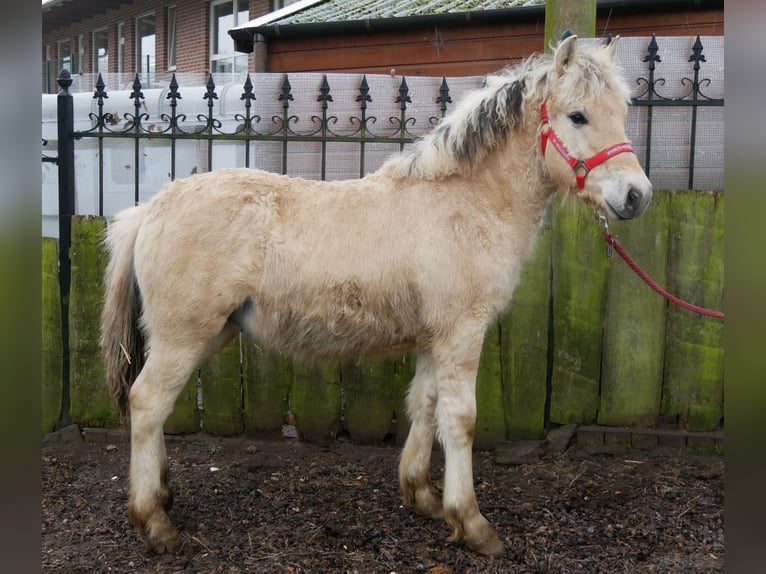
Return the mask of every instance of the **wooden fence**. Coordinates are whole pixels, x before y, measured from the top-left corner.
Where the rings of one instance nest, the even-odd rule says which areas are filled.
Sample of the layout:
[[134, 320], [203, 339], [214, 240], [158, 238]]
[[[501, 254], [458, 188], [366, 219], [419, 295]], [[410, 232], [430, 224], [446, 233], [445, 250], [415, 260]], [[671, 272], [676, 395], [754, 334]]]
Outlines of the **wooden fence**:
[[[486, 335], [477, 384], [478, 415], [475, 446], [486, 449], [508, 439], [540, 438], [550, 424], [574, 423], [642, 427], [669, 424], [697, 432], [719, 428], [723, 414], [723, 321], [675, 307], [653, 292], [617, 256], [606, 257], [606, 246], [590, 209], [573, 199], [562, 202], [557, 196], [549, 212], [534, 251], [526, 263], [510, 309]], [[388, 360], [360, 360], [351, 364], [297, 364], [254, 341], [236, 339], [208, 363], [187, 383], [165, 428], [168, 433], [204, 432], [225, 436], [279, 431], [291, 415], [301, 436], [314, 441], [329, 441], [343, 430], [357, 443], [402, 442], [409, 428], [403, 404], [407, 385], [414, 373], [414, 356], [408, 355]], [[638, 220], [614, 223], [611, 230], [633, 257], [663, 286], [683, 299], [721, 311], [723, 304], [723, 192], [685, 191], [656, 191], [652, 207]], [[98, 342], [105, 254], [99, 240], [107, 221], [101, 216], [73, 216], [71, 233], [70, 356], [69, 414], [73, 422], [85, 427], [112, 427], [121, 425], [107, 393]], [[43, 238], [43, 433], [55, 429], [62, 410], [62, 376], [61, 321], [57, 271], [57, 240]]]

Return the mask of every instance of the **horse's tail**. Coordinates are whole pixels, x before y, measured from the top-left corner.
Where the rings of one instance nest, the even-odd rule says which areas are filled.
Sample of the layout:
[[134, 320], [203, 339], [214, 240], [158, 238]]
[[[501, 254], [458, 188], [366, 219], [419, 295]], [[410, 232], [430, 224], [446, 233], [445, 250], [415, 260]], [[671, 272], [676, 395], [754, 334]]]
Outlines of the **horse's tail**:
[[139, 323], [141, 312], [141, 298], [134, 271], [134, 248], [137, 235], [143, 219], [145, 210], [143, 206], [137, 206], [120, 212], [110, 224], [103, 240], [110, 255], [105, 275], [105, 299], [101, 319], [101, 345], [104, 356], [107, 382], [113, 400], [124, 418], [129, 415], [128, 394], [144, 363], [144, 338]]

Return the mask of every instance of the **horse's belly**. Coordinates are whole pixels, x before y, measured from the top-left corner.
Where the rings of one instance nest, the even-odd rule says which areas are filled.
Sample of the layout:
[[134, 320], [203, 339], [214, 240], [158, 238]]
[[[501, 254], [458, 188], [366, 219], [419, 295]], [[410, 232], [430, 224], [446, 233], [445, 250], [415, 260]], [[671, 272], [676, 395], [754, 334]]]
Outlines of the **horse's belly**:
[[424, 334], [418, 318], [417, 309], [409, 304], [397, 305], [390, 302], [372, 304], [359, 301], [354, 304], [336, 305], [331, 297], [324, 301], [295, 302], [285, 298], [269, 301], [255, 299], [242, 322], [243, 331], [287, 354], [302, 358], [333, 359], [343, 360], [365, 356], [384, 356], [403, 353], [415, 347]]

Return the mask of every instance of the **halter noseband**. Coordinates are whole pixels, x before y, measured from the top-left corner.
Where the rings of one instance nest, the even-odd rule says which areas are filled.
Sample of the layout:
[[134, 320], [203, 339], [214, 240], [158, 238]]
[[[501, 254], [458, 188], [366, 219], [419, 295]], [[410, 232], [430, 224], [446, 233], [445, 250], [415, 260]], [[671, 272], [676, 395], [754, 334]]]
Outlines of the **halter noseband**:
[[554, 130], [549, 120], [547, 110], [546, 101], [544, 100], [541, 106], [541, 112], [543, 128], [541, 142], [541, 148], [544, 156], [548, 140], [549, 140], [562, 157], [569, 163], [575, 173], [577, 181], [577, 185], [580, 190], [584, 189], [585, 182], [585, 178], [593, 168], [614, 156], [621, 153], [628, 152], [635, 153], [629, 142], [620, 143], [607, 148], [601, 151], [592, 157], [585, 160], [580, 160], [572, 156], [569, 151], [557, 135]]

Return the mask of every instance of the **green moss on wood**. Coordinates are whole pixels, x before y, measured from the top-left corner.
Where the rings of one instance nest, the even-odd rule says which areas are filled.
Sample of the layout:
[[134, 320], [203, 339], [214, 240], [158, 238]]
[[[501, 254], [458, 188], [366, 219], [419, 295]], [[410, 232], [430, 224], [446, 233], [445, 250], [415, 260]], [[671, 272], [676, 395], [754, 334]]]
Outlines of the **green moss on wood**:
[[72, 236], [70, 252], [71, 262], [71, 289], [69, 302], [70, 380], [70, 414], [72, 421], [82, 426], [104, 427], [113, 426], [119, 422], [118, 412], [114, 408], [106, 385], [104, 367], [100, 346], [100, 316], [103, 305], [103, 280], [107, 257], [101, 238], [106, 226], [105, 218], [87, 216], [72, 216]]
[[286, 422], [293, 376], [292, 363], [283, 355], [268, 347], [243, 339], [243, 364], [244, 410], [245, 425], [247, 434], [253, 437], [262, 431], [268, 432], [279, 431]]
[[41, 396], [42, 404], [42, 434], [55, 430], [60, 419], [62, 406], [63, 368], [62, 336], [61, 325], [61, 304], [59, 286], [57, 240], [53, 238], [42, 238], [42, 247], [42, 374], [41, 382], [42, 390]]
[[[612, 255], [609, 272], [603, 343], [604, 347], [601, 400], [598, 423], [621, 426], [650, 426], [654, 424], [659, 413], [664, 353], [666, 306], [666, 300], [649, 288], [618, 255]], [[667, 285], [669, 193], [656, 191], [652, 204], [645, 214], [636, 220], [613, 222], [611, 230], [621, 244], [651, 277], [661, 285]]]
[[242, 413], [242, 391], [239, 335], [200, 368], [202, 403], [203, 408], [202, 417], [202, 427], [204, 431], [214, 435], [223, 436], [234, 436], [244, 432], [244, 421]]
[[514, 293], [510, 309], [500, 320], [501, 338], [501, 357], [503, 369], [503, 391], [505, 414], [506, 434], [509, 440], [539, 439], [544, 435], [547, 368], [549, 299], [550, 293], [551, 209], [544, 216], [544, 223], [534, 246], [521, 268], [520, 281]]
[[354, 442], [360, 444], [380, 443], [390, 431], [394, 409], [394, 391], [395, 365], [394, 360], [368, 359], [361, 359], [353, 363], [343, 365], [341, 369], [342, 385], [345, 393], [344, 424]]
[[340, 389], [340, 371], [337, 365], [325, 362], [318, 362], [314, 364], [294, 363], [293, 367], [294, 377], [291, 398], [291, 409], [295, 417], [295, 424], [302, 436], [316, 442], [325, 443], [334, 440], [340, 425], [341, 394]]
[[564, 204], [554, 204], [552, 246], [553, 322], [553, 359], [551, 383], [550, 421], [556, 423], [591, 423], [596, 419], [599, 403], [599, 389], [601, 370], [602, 326], [607, 275], [609, 260], [606, 256], [606, 246], [594, 218], [592, 208], [580, 202], [571, 201]]
[[174, 405], [174, 408], [164, 425], [164, 432], [168, 434], [184, 434], [198, 432], [200, 429], [200, 417], [197, 398], [198, 388], [199, 369], [195, 369], [186, 384], [181, 391]]
[[504, 397], [501, 356], [501, 344], [500, 325], [495, 325], [486, 334], [481, 354], [476, 383], [476, 394], [477, 410], [474, 447], [481, 449], [493, 449], [497, 444], [506, 440]]
[[[662, 402], [662, 416], [677, 419], [681, 426], [693, 431], [707, 431], [717, 427], [723, 415], [723, 320], [702, 315], [672, 305], [668, 307], [664, 382]], [[670, 240], [669, 290], [682, 299], [709, 309], [723, 310], [724, 272], [724, 194], [715, 192], [695, 191], [679, 191], [672, 194], [670, 206]]]
[[415, 376], [417, 357], [415, 351], [401, 357], [397, 358], [393, 361], [394, 369], [394, 377], [392, 394], [393, 400], [394, 413], [396, 417], [396, 422], [394, 426], [396, 437], [396, 444], [400, 446], [404, 444], [408, 435], [410, 427], [410, 422], [406, 408], [406, 398], [410, 383]]

